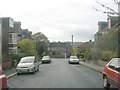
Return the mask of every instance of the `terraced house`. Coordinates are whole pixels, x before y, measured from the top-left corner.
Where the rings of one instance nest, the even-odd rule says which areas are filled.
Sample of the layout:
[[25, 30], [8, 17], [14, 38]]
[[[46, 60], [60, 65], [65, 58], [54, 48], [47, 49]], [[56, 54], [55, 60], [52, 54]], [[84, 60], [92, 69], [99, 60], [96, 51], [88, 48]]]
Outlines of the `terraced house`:
[[103, 34], [109, 32], [109, 30], [112, 30], [110, 29], [118, 26], [120, 26], [120, 19], [119, 21], [120, 17], [120, 16], [108, 16], [108, 17], [107, 21], [99, 21], [98, 24], [98, 31], [95, 35], [94, 37], [95, 41], [99, 39]]
[[49, 45], [48, 51], [49, 50], [51, 58], [52, 57], [56, 57], [54, 58], [58, 57], [61, 58], [65, 57], [69, 57], [71, 55], [72, 51], [72, 47], [70, 43], [71, 42], [51, 42]]
[[[23, 32], [21, 28], [21, 22], [17, 22], [12, 19], [13, 18], [7, 17], [2, 17], [1, 19], [0, 17], [1, 31], [1, 38], [2, 36], [1, 43], [1, 49], [2, 55], [1, 53], [2, 57], [2, 60], [1, 58], [2, 62], [2, 65], [3, 69], [7, 69], [11, 67], [11, 61], [9, 57], [10, 54], [12, 53], [17, 54], [18, 52], [18, 42], [22, 40], [23, 38], [23, 34], [22, 36]], [[30, 34], [31, 36], [31, 33]]]

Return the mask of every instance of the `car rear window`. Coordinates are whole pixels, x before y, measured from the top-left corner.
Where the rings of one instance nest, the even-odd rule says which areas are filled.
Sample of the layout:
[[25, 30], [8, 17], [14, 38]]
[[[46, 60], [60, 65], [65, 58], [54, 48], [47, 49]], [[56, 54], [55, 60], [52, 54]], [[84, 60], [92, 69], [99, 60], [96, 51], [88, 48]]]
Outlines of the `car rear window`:
[[113, 69], [118, 66], [118, 60], [117, 59], [113, 59], [109, 65], [107, 66], [112, 69]]
[[116, 71], [118, 71], [120, 74], [120, 60], [118, 60], [118, 68], [117, 66]]

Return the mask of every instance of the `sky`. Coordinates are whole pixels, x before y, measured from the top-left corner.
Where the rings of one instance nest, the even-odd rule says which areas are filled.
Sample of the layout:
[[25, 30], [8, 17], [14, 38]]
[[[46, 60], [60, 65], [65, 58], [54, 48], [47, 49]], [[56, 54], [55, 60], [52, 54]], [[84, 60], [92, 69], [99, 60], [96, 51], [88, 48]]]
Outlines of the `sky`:
[[48, 40], [53, 41], [60, 41], [62, 42], [67, 41], [71, 41], [73, 35], [75, 43], [76, 42], [85, 42], [90, 40], [90, 39], [94, 40], [94, 35], [98, 30], [98, 21], [107, 21], [107, 14], [103, 14], [102, 12], [97, 12], [91, 7], [94, 7], [101, 10], [107, 10], [103, 8], [98, 4], [95, 2], [98, 1], [116, 10], [117, 12], [117, 5], [112, 1], [114, 0], [0, 0], [0, 17], [10, 17], [14, 19], [14, 21], [20, 21], [22, 29], [28, 29], [34, 34], [38, 32], [42, 32], [47, 38], [48, 36]]

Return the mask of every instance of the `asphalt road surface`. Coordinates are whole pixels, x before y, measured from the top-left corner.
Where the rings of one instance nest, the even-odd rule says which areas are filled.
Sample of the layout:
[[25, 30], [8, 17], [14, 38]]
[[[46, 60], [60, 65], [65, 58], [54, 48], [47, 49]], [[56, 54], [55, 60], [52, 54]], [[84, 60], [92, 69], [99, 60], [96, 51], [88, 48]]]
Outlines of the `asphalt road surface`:
[[49, 64], [41, 64], [39, 68], [40, 68], [40, 71], [39, 71], [34, 74], [27, 74], [17, 75], [9, 79], [8, 82], [10, 88], [103, 88], [102, 83], [102, 74], [93, 70], [90, 69], [78, 64], [69, 64], [67, 61], [67, 59], [52, 59], [52, 62]]

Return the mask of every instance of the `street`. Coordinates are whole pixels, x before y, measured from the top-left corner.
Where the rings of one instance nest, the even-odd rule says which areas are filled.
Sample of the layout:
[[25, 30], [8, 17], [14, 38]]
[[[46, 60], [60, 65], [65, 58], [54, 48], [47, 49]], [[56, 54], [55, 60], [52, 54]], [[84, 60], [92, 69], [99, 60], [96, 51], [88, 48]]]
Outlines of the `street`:
[[27, 74], [17, 75], [9, 79], [8, 78], [8, 83], [10, 88], [103, 88], [102, 83], [102, 74], [93, 70], [78, 64], [68, 64], [67, 59], [52, 59], [52, 62], [49, 64], [41, 64], [39, 68], [41, 70], [34, 74]]

